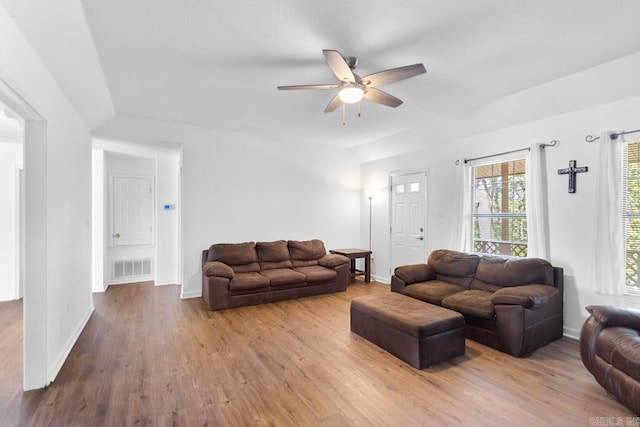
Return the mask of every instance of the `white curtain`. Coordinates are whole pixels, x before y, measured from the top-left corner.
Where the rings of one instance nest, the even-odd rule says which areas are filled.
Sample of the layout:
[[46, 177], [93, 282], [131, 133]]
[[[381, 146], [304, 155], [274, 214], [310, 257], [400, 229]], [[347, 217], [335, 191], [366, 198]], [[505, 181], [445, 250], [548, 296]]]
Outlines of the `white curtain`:
[[472, 229], [472, 202], [470, 165], [460, 158], [457, 168], [457, 175], [456, 182], [457, 196], [456, 194], [457, 205], [454, 217], [454, 231], [452, 234], [452, 248], [469, 253], [473, 250]]
[[599, 142], [599, 160], [595, 171], [596, 179], [595, 204], [595, 229], [593, 249], [592, 278], [593, 278], [592, 289], [596, 292], [611, 295], [619, 295], [623, 293], [625, 288], [625, 266], [623, 242], [622, 205], [622, 137], [611, 139], [612, 131], [602, 133]]
[[541, 144], [534, 143], [530, 148], [530, 152], [526, 159], [525, 173], [526, 175], [526, 210], [528, 241], [527, 248], [528, 257], [533, 257], [542, 258], [548, 260], [549, 256], [548, 229], [548, 219], [546, 197], [546, 185], [544, 159], [544, 150]]

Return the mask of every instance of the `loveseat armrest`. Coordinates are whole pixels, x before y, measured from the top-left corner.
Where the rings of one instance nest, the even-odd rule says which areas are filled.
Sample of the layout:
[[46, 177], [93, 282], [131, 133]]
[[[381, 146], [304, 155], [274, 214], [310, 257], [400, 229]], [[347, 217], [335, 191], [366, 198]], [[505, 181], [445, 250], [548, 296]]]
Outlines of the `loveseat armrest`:
[[349, 258], [345, 256], [337, 254], [326, 254], [318, 260], [319, 265], [325, 267], [330, 268], [334, 268], [340, 265], [344, 264], [349, 263]]
[[436, 274], [434, 270], [427, 264], [414, 264], [412, 265], [408, 265], [396, 267], [393, 274], [406, 283], [405, 285], [432, 280], [436, 279]]
[[216, 276], [223, 277], [229, 279], [233, 279], [234, 275], [233, 269], [226, 264], [218, 261], [209, 261], [204, 263], [202, 268], [203, 272], [206, 276]]
[[495, 291], [491, 297], [491, 300], [494, 305], [519, 305], [525, 308], [531, 308], [547, 304], [559, 294], [559, 290], [553, 286], [537, 284], [521, 285], [523, 286], [506, 287]]
[[640, 330], [640, 310], [624, 307], [596, 305], [586, 307], [586, 309], [598, 322], [607, 327], [623, 327]]

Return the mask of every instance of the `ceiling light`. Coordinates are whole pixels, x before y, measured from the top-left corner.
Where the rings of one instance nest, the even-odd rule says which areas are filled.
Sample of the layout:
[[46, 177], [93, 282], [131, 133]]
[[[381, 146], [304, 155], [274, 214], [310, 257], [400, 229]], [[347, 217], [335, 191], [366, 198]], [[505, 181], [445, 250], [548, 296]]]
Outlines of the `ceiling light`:
[[354, 104], [359, 102], [362, 100], [364, 93], [363, 89], [357, 85], [347, 85], [340, 90], [338, 95], [340, 99], [343, 103], [350, 104]]

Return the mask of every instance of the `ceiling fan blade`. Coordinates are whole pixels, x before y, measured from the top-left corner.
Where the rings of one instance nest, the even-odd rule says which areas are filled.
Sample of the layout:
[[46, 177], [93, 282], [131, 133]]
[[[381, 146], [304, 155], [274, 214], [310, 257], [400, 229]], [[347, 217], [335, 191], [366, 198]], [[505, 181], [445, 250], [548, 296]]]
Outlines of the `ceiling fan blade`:
[[369, 87], [374, 87], [413, 77], [420, 74], [426, 73], [426, 70], [423, 64], [415, 64], [413, 65], [405, 66], [374, 73], [361, 78], [362, 82]]
[[341, 54], [335, 50], [323, 50], [323, 54], [327, 63], [334, 74], [341, 82], [347, 80], [350, 82], [354, 83], [356, 80], [353, 73]]
[[326, 107], [324, 111], [326, 113], [335, 111], [342, 103], [337, 93], [331, 100], [327, 106]]
[[394, 108], [397, 107], [403, 103], [403, 101], [381, 90], [370, 87], [368, 87], [364, 95], [364, 99], [384, 105], [389, 106]]
[[308, 89], [319, 90], [332, 89], [336, 89], [340, 86], [337, 84], [316, 84], [312, 85], [303, 85], [281, 86], [276, 87], [280, 90], [301, 90]]

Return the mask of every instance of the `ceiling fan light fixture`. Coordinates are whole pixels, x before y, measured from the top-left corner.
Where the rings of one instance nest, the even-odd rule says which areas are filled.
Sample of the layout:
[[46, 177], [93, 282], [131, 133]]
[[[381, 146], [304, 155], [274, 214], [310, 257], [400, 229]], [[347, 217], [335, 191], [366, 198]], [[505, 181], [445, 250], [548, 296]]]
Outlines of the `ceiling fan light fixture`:
[[343, 103], [350, 104], [354, 104], [359, 102], [363, 99], [364, 93], [363, 88], [357, 85], [348, 85], [340, 89], [338, 96]]

